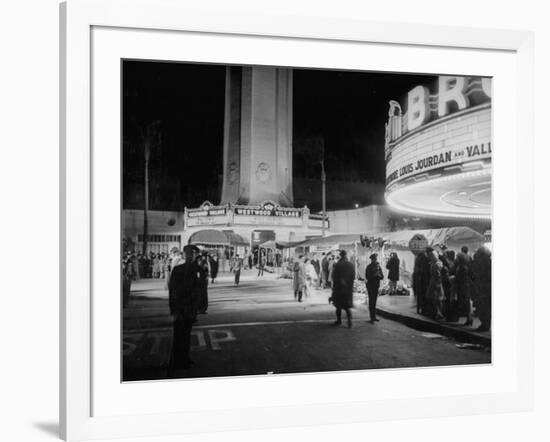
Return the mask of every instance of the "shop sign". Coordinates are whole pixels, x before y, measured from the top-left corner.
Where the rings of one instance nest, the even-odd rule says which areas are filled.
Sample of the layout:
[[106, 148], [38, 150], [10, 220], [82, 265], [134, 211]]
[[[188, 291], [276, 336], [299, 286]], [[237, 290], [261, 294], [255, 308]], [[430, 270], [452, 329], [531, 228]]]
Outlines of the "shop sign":
[[197, 209], [188, 209], [187, 214], [189, 218], [205, 217], [218, 216], [223, 216], [227, 214], [227, 206], [213, 206], [210, 202], [206, 201]]

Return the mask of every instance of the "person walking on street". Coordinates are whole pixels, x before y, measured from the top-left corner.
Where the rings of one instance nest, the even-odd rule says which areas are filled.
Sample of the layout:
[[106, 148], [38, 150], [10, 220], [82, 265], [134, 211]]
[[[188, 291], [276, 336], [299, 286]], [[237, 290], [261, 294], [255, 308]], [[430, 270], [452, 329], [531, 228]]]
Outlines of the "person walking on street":
[[340, 258], [333, 268], [333, 283], [332, 302], [336, 310], [336, 320], [333, 325], [339, 325], [342, 323], [341, 318], [341, 313], [343, 309], [346, 313], [348, 327], [351, 328], [352, 324], [352, 317], [350, 309], [353, 307], [353, 289], [355, 277], [355, 269], [352, 263], [348, 261], [346, 250], [340, 250]]
[[366, 286], [368, 297], [369, 312], [370, 318], [370, 323], [374, 323], [375, 321], [379, 321], [376, 316], [376, 306], [380, 283], [384, 277], [382, 269], [377, 259], [378, 254], [374, 253], [368, 258], [372, 261], [366, 268], [365, 274]]
[[390, 292], [390, 295], [395, 295], [397, 288], [397, 283], [399, 279], [399, 271], [400, 261], [398, 257], [396, 252], [392, 252], [386, 266], [388, 270], [388, 276]]
[[265, 252], [261, 250], [260, 251], [258, 261], [258, 277], [263, 276], [264, 270], [264, 268], [266, 264], [266, 259]]
[[240, 275], [243, 265], [243, 260], [238, 256], [240, 255], [235, 255], [231, 268], [231, 269], [234, 274], [234, 282], [236, 286], [238, 286], [240, 281]]
[[178, 265], [172, 268], [169, 284], [169, 302], [170, 312], [174, 319], [173, 324], [173, 341], [169, 366], [169, 370], [186, 369], [190, 368], [194, 364], [190, 357], [190, 344], [192, 324], [196, 319], [198, 302], [200, 294], [199, 291], [198, 276], [199, 270], [195, 257], [199, 250], [196, 246], [190, 245], [184, 246], [185, 262]]
[[213, 284], [214, 283], [218, 273], [219, 265], [218, 256], [219, 255], [215, 254], [213, 256], [209, 256], [210, 270], [211, 283]]
[[293, 282], [294, 298], [298, 300], [298, 302], [302, 302], [302, 298], [305, 284], [304, 267], [302, 261], [303, 256], [300, 256], [299, 259], [294, 262], [292, 267], [293, 273]]

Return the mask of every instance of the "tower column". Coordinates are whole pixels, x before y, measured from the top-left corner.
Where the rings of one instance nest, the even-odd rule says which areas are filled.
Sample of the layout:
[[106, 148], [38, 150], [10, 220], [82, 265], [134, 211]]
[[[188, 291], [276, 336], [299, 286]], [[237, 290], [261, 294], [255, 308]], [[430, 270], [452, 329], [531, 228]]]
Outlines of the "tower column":
[[226, 79], [225, 127], [224, 134], [224, 176], [222, 194], [222, 203], [233, 203], [253, 205], [270, 199], [281, 206], [293, 206], [292, 175], [292, 70], [284, 68], [262, 67], [228, 67]]

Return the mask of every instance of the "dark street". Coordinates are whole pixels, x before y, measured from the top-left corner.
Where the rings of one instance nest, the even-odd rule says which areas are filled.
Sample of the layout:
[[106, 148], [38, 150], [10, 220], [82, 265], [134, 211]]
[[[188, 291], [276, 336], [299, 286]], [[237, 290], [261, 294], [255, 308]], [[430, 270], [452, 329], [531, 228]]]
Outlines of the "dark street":
[[[246, 271], [238, 288], [233, 285], [231, 275], [222, 275], [209, 289], [209, 306], [207, 315], [200, 315], [193, 329], [191, 356], [195, 363], [193, 368], [175, 373], [178, 378], [313, 372], [490, 363], [490, 352], [477, 349], [460, 349], [452, 339], [415, 330], [393, 321], [381, 318], [375, 325], [368, 323], [368, 311], [361, 294], [356, 294], [352, 328], [331, 325], [335, 320], [334, 309], [328, 302], [329, 290], [315, 290], [311, 297], [299, 303], [293, 299], [290, 280], [277, 278], [274, 274], [267, 274], [257, 281], [254, 271]], [[163, 280], [141, 280], [133, 283], [129, 306], [124, 311], [124, 381], [168, 378], [167, 366], [172, 340], [171, 318], [168, 308], [167, 292]]]

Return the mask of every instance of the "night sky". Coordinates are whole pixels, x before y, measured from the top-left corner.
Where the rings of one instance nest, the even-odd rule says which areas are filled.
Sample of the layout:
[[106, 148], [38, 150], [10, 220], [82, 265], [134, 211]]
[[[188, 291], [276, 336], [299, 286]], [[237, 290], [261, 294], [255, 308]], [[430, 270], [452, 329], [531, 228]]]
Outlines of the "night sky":
[[[205, 199], [218, 204], [221, 193], [225, 80], [225, 65], [123, 61], [123, 204], [125, 209], [143, 209], [143, 194], [144, 160], [142, 136], [150, 122], [157, 122], [160, 139], [159, 147], [152, 149], [150, 160], [150, 208], [154, 210], [181, 210], [185, 207], [198, 207]], [[320, 210], [317, 187], [321, 167], [311, 159], [307, 142], [315, 137], [323, 137], [325, 146], [325, 162], [327, 174], [327, 198], [329, 210], [350, 208], [355, 204], [363, 205], [383, 202], [382, 190], [385, 177], [384, 156], [384, 125], [387, 119], [388, 100], [395, 99], [402, 103], [405, 95], [411, 88], [419, 84], [429, 85], [435, 80], [434, 76], [295, 69], [294, 74], [293, 144], [293, 168], [295, 205], [307, 204], [313, 211]], [[349, 199], [331, 192], [331, 188], [344, 188], [350, 186]], [[374, 195], [356, 190], [370, 185], [377, 189]]]

